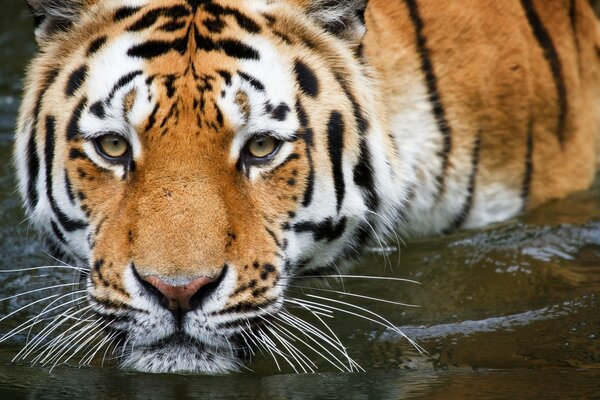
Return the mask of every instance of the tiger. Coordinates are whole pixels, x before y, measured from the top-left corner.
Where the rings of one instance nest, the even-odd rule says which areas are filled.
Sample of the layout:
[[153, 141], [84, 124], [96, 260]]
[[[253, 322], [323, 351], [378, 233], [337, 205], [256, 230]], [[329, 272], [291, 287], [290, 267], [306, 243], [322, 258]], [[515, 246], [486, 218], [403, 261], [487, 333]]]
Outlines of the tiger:
[[263, 334], [289, 318], [285, 308], [294, 305], [318, 312], [316, 304], [293, 303], [288, 293], [295, 279], [345, 272], [369, 247], [396, 233], [405, 240], [482, 227], [591, 186], [600, 164], [600, 28], [591, 2], [584, 0], [454, 0], [63, 0], [27, 0], [35, 21], [35, 36], [39, 50], [27, 72], [14, 153], [20, 192], [29, 219], [55, 257], [87, 270], [85, 303], [92, 310], [98, 332], [119, 338], [119, 366], [143, 372], [229, 373], [245, 366], [261, 343], [281, 356], [293, 350], [273, 348]]

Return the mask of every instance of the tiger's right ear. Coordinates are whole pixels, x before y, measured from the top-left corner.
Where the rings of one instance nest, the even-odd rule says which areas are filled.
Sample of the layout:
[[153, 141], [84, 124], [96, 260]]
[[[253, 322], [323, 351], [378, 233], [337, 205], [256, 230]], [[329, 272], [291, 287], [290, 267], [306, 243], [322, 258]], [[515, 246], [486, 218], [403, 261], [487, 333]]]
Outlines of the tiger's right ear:
[[42, 44], [48, 40], [56, 33], [62, 31], [67, 30], [80, 15], [85, 7], [90, 4], [90, 0], [25, 0], [30, 9], [34, 18], [36, 40], [38, 44]]

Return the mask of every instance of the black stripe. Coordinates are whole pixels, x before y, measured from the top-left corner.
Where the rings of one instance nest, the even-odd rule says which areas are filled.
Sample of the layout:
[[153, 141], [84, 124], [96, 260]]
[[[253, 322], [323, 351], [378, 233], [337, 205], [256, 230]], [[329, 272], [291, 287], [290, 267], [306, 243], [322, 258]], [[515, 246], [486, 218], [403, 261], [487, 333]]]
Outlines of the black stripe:
[[281, 243], [275, 234], [271, 229], [265, 227], [266, 231], [273, 240], [278, 248], [282, 249], [282, 250], [284, 249]]
[[293, 225], [293, 230], [297, 233], [312, 233], [315, 241], [319, 241], [326, 240], [331, 242], [341, 237], [345, 233], [348, 218], [344, 217], [337, 222], [330, 218], [318, 223], [312, 222], [300, 222]]
[[52, 219], [51, 222], [51, 229], [56, 239], [58, 239], [58, 242], [65, 245], [67, 244], [67, 242], [64, 236], [56, 224]]
[[40, 163], [39, 158], [37, 154], [36, 137], [36, 133], [32, 128], [32, 132], [30, 132], [30, 136], [27, 147], [27, 163], [28, 171], [27, 194], [28, 199], [29, 207], [33, 209], [36, 205], [39, 197], [36, 188], [37, 179], [39, 171]]
[[106, 117], [106, 113], [104, 105], [102, 101], [98, 101], [93, 104], [90, 107], [89, 111], [97, 117], [101, 119], [103, 119]]
[[73, 112], [70, 120], [68, 124], [66, 132], [67, 136], [67, 140], [71, 141], [79, 137], [80, 131], [79, 126], [79, 122], [82, 113], [87, 103], [87, 99], [83, 97], [80, 101]]
[[154, 9], [148, 12], [141, 17], [130, 26], [126, 29], [129, 31], [140, 31], [148, 28], [155, 24], [161, 16], [167, 17], [173, 19], [177, 19], [189, 15], [190, 11], [187, 7], [174, 5], [176, 6]]
[[217, 70], [217, 72], [225, 81], [226, 85], [230, 85], [231, 83], [231, 74], [228, 72], [224, 70]]
[[218, 42], [219, 48], [223, 50], [228, 56], [235, 58], [242, 59], [259, 60], [260, 56], [258, 51], [240, 41], [232, 39], [223, 39]]
[[246, 81], [253, 87], [257, 90], [259, 91], [263, 91], [265, 90], [265, 86], [257, 79], [245, 73], [240, 71], [238, 74], [242, 79]]
[[89, 160], [89, 159], [86, 154], [81, 150], [77, 148], [71, 148], [69, 152], [69, 158], [73, 160], [77, 159], [84, 160]]
[[447, 170], [449, 163], [449, 156], [452, 145], [452, 132], [448, 121], [446, 115], [438, 88], [438, 82], [430, 56], [430, 51], [427, 45], [427, 40], [424, 34], [424, 23], [420, 15], [417, 0], [404, 0], [408, 8], [411, 20], [415, 28], [417, 50], [421, 59], [421, 68], [425, 76], [425, 81], [427, 86], [429, 98], [435, 119], [443, 138], [443, 146], [439, 155], [442, 160], [442, 166], [440, 174], [437, 178], [438, 188], [437, 198], [441, 197], [445, 190], [445, 182]]
[[93, 41], [92, 41], [87, 50], [87, 56], [89, 57], [96, 53], [107, 41], [107, 36], [103, 36], [99, 37]]
[[72, 204], [75, 204], [75, 197], [72, 189], [72, 185], [67, 172], [65, 169], [64, 174], [64, 176], [65, 188], [69, 199]]
[[306, 144], [306, 155], [308, 160], [309, 168], [307, 179], [306, 189], [303, 197], [302, 206], [307, 207], [312, 203], [314, 191], [314, 180], [315, 174], [314, 167], [314, 163], [312, 155], [312, 149], [314, 145], [313, 131], [309, 126], [309, 122], [308, 117], [299, 99], [296, 100], [296, 108], [298, 116], [302, 129], [301, 134]]
[[46, 135], [45, 151], [46, 185], [47, 198], [53, 211], [57, 218], [60, 225], [65, 231], [70, 232], [85, 228], [87, 226], [85, 222], [74, 220], [66, 216], [58, 206], [53, 195], [53, 180], [52, 165], [54, 158], [54, 152], [56, 137], [56, 125], [55, 118], [51, 116], [47, 116], [45, 121]]
[[472, 168], [468, 183], [466, 199], [461, 209], [444, 233], [447, 234], [451, 233], [461, 228], [470, 214], [473, 204], [473, 200], [476, 183], [476, 179], [479, 167], [481, 146], [481, 132], [479, 132], [474, 145], [472, 153]]
[[214, 33], [221, 33], [223, 29], [224, 29], [226, 25], [224, 20], [220, 18], [207, 18], [202, 21], [202, 24], [209, 32]]
[[295, 75], [301, 90], [307, 95], [314, 98], [318, 96], [319, 92], [319, 82], [314, 72], [303, 62], [299, 60], [296, 60], [294, 68], [295, 68]]
[[216, 41], [208, 37], [201, 34], [195, 26], [194, 28], [194, 34], [196, 45], [196, 49], [208, 52], [217, 51], [222, 51], [229, 56], [234, 58], [243, 59], [260, 60], [260, 53], [255, 49], [244, 43], [238, 40], [232, 39], [223, 39]]
[[174, 32], [181, 29], [185, 28], [188, 24], [184, 21], [176, 22], [178, 21], [170, 21], [160, 26], [158, 29], [162, 31], [169, 32]]
[[71, 73], [69, 77], [65, 91], [66, 95], [69, 97], [73, 96], [75, 93], [81, 86], [85, 80], [87, 75], [87, 70], [88, 72], [87, 66], [83, 65]]
[[522, 205], [523, 211], [527, 207], [529, 199], [531, 186], [531, 182], [533, 173], [533, 158], [534, 142], [533, 129], [534, 125], [531, 121], [529, 128], [527, 138], [526, 152], [525, 159], [525, 165], [522, 186], [521, 195], [522, 201], [523, 207]]
[[129, 49], [127, 54], [132, 57], [137, 57], [145, 59], [152, 59], [163, 55], [173, 51], [176, 51], [184, 55], [188, 42], [186, 36], [172, 41], [152, 40], [144, 42]]
[[291, 111], [288, 105], [283, 102], [276, 107], [272, 109], [270, 113], [272, 118], [279, 121], [285, 121], [289, 112]]
[[160, 105], [158, 102], [155, 106], [148, 119], [148, 122], [145, 128], [146, 132], [147, 131], [154, 127], [154, 126], [156, 122], [156, 117], [158, 110], [159, 112]]
[[245, 301], [223, 309], [220, 311], [210, 315], [222, 315], [232, 313], [237, 313], [254, 312], [259, 311], [277, 302], [279, 298], [274, 298], [272, 299], [268, 299], [262, 303], [257, 303], [249, 301]]
[[125, 86], [135, 79], [138, 76], [142, 75], [144, 73], [140, 70], [136, 70], [129, 73], [121, 77], [113, 87], [106, 100], [106, 104], [112, 101], [112, 99], [118, 90]]
[[171, 75], [166, 75], [164, 78], [164, 84], [167, 92], [167, 96], [168, 98], [172, 98], [175, 94], [176, 90], [174, 85], [177, 78], [176, 75], [170, 74]]
[[345, 127], [342, 115], [338, 111], [333, 111], [330, 116], [327, 129], [328, 135], [328, 150], [332, 166], [332, 170], [336, 195], [337, 205], [337, 211], [340, 212], [345, 195], [345, 182], [343, 172], [343, 165], [344, 133]]
[[374, 175], [371, 163], [371, 156], [366, 139], [363, 138], [360, 143], [360, 154], [359, 159], [354, 169], [354, 181], [356, 185], [361, 187], [363, 191], [367, 208], [372, 211], [376, 211], [379, 206], [379, 198], [376, 191]]
[[350, 91], [349, 86], [346, 80], [341, 74], [337, 73], [336, 75], [336, 79], [342, 88], [346, 96], [352, 104], [354, 115], [359, 135], [362, 136], [366, 135], [369, 128], [369, 123], [364, 116], [364, 112], [362, 108], [359, 104], [351, 90]]
[[204, 5], [203, 10], [216, 16], [229, 15], [234, 17], [238, 25], [243, 29], [250, 33], [260, 33], [261, 29], [259, 25], [253, 20], [236, 9], [219, 5], [215, 3], [209, 3]]
[[555, 46], [550, 35], [541, 20], [536, 10], [532, 0], [521, 0], [522, 5], [533, 33], [543, 51], [544, 57], [550, 68], [555, 83], [557, 94], [557, 101], [559, 110], [557, 130], [557, 136], [560, 143], [563, 144], [565, 137], [566, 120], [568, 107], [567, 92], [562, 70], [561, 62]]
[[577, 15], [576, 0], [570, 0], [569, 11], [569, 15], [571, 23], [572, 33], [574, 38], [575, 46], [578, 52], [580, 51], [580, 46], [578, 34], [577, 29]]
[[129, 7], [125, 6], [127, 7], [122, 7], [118, 9], [115, 13], [113, 17], [113, 22], [118, 22], [123, 20], [133, 15], [138, 12], [141, 8], [142, 7]]
[[40, 161], [37, 150], [37, 133], [41, 110], [43, 101], [46, 93], [55, 80], [59, 72], [58, 70], [52, 70], [47, 73], [43, 84], [36, 101], [34, 112], [34, 116], [29, 140], [27, 146], [27, 168], [28, 172], [27, 191], [27, 195], [29, 207], [33, 209], [37, 204], [39, 199], [39, 195], [36, 188], [40, 166]]

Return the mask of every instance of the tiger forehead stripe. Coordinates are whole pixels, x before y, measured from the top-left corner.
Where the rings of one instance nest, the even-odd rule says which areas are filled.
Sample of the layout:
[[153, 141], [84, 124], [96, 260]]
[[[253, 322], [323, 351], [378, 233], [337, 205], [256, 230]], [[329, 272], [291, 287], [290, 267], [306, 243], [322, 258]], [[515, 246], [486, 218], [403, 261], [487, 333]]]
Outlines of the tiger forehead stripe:
[[87, 66], [83, 65], [71, 73], [68, 79], [67, 85], [65, 91], [66, 95], [69, 97], [74, 95], [76, 91], [80, 88], [86, 78], [88, 70]]
[[314, 72], [303, 62], [297, 59], [294, 64], [294, 68], [297, 80], [299, 84], [302, 91], [309, 96], [315, 98], [319, 95], [319, 82]]

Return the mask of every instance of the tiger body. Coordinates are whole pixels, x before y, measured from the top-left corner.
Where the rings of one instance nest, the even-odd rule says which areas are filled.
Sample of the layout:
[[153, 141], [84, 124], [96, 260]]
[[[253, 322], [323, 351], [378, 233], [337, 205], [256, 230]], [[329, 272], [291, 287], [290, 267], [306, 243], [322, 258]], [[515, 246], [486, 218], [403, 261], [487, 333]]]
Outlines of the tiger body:
[[[585, 0], [543, 2], [530, 0], [482, 1], [374, 0], [369, 1], [270, 0], [72, 0], [63, 9], [52, 2], [33, 0], [29, 2], [38, 18], [36, 33], [41, 50], [29, 70], [15, 150], [21, 192], [30, 218], [55, 251], [89, 268], [88, 300], [107, 330], [124, 337], [123, 366], [141, 370], [222, 372], [234, 369], [250, 354], [248, 338], [282, 312], [290, 278], [334, 271], [344, 267], [368, 245], [396, 230], [409, 237], [450, 232], [510, 218], [524, 209], [590, 186], [600, 162], [600, 31], [592, 9]], [[102, 147], [106, 136], [127, 147], [123, 157], [109, 158]], [[275, 145], [273, 151], [262, 158], [248, 152], [248, 143], [264, 143], [265, 137]]]

